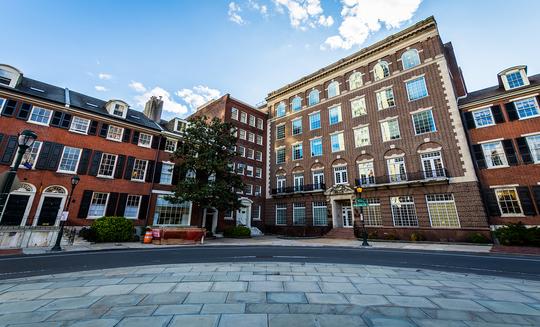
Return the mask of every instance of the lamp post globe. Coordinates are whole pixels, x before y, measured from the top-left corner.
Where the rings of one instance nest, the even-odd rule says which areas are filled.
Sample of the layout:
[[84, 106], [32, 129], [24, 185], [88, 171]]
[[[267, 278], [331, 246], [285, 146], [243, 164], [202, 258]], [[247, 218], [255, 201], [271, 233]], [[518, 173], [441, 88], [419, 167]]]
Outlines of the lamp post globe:
[[23, 130], [18, 136], [18, 143], [19, 147], [27, 149], [27, 148], [31, 147], [37, 138], [37, 134], [34, 132], [30, 130]]

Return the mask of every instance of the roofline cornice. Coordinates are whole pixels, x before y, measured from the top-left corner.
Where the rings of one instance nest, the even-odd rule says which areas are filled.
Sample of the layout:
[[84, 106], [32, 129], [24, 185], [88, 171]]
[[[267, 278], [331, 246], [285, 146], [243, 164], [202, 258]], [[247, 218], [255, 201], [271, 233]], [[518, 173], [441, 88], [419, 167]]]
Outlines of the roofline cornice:
[[491, 103], [507, 98], [512, 98], [523, 95], [526, 95], [531, 92], [540, 91], [540, 84], [533, 86], [529, 87], [511, 91], [495, 96], [486, 97], [472, 102], [461, 105], [459, 105], [459, 109], [468, 109], [481, 106], [485, 104]]

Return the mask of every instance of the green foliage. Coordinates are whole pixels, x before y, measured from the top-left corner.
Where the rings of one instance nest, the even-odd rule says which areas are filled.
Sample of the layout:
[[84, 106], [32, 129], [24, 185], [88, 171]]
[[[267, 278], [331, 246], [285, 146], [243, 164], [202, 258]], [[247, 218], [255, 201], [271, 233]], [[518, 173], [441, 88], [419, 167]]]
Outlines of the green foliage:
[[89, 242], [96, 242], [97, 236], [95, 230], [91, 228], [87, 227], [83, 227], [79, 232], [79, 236], [83, 238], [85, 240]]
[[495, 234], [501, 245], [529, 246], [533, 246], [540, 247], [540, 228], [536, 227], [528, 228], [521, 222], [514, 224], [509, 224], [496, 230]]
[[96, 242], [121, 242], [132, 241], [134, 236], [134, 231], [133, 222], [123, 217], [101, 217], [93, 222], [91, 229], [94, 230], [96, 237]]
[[224, 236], [227, 237], [250, 237], [251, 233], [250, 229], [248, 227], [242, 226], [233, 226], [235, 227], [230, 227], [224, 230]]
[[470, 243], [474, 243], [481, 244], [491, 243], [490, 239], [483, 234], [476, 232], [478, 233], [473, 233], [468, 236], [468, 240]]

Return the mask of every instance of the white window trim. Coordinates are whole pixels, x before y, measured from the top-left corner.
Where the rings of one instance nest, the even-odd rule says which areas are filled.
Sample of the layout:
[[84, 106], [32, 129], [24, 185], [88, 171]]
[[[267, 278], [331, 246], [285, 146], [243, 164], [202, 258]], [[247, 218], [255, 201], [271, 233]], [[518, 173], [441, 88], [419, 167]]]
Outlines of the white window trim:
[[[39, 141], [38, 139], [39, 144], [39, 148], [36, 154], [36, 156], [34, 164], [32, 166], [31, 170], [35, 170], [36, 169], [35, 167], [41, 151], [43, 145], [43, 141]], [[11, 164], [10, 167], [13, 167], [17, 159], [17, 155], [15, 155]], [[28, 170], [24, 165], [23, 167], [22, 161], [21, 164], [20, 163], [19, 168], [25, 169]]]
[[[353, 135], [355, 148], [359, 148], [372, 145], [371, 144], [371, 138], [369, 128], [369, 124], [363, 124], [365, 125], [360, 125], [353, 128]], [[357, 130], [364, 129], [362, 128], [367, 128], [368, 130], [369, 143], [362, 145], [357, 145], [356, 142], [356, 135], [355, 131]]]
[[[411, 113], [411, 121], [413, 125], [413, 128], [415, 135], [416, 136], [430, 133], [434, 133], [438, 131], [435, 123], [435, 119], [433, 113], [434, 112], [430, 109], [426, 109], [424, 110], [418, 111], [414, 113]], [[419, 114], [426, 111], [430, 111], [432, 121], [433, 121], [434, 130], [427, 131], [427, 132], [418, 133], [416, 130], [415, 124], [414, 121], [414, 115]], [[400, 133], [401, 135], [401, 130]]]
[[[483, 141], [482, 143], [478, 143], [481, 145], [482, 150], [482, 154], [483, 154], [487, 169], [495, 169], [506, 168], [510, 167], [509, 165], [507, 156], [502, 143], [502, 139], [498, 139], [500, 140], [490, 141], [492, 142]], [[502, 154], [504, 157], [505, 162], [506, 160], [506, 164], [495, 166], [489, 166], [488, 161], [490, 161], [486, 157], [484, 146], [485, 145], [491, 143], [499, 143], [500, 146], [502, 150]]]
[[87, 219], [97, 219], [102, 217], [106, 215], [106, 214], [108, 203], [110, 199], [110, 193], [106, 192], [93, 192], [92, 195], [90, 202], [89, 208], [91, 207], [93, 198], [95, 193], [107, 194], [107, 199], [104, 206], [105, 208], [102, 216], [87, 216]]
[[[175, 143], [173, 144], [175, 144], [174, 148], [175, 148], [173, 151], [167, 150], [165, 146], [165, 148], [164, 151], [168, 153], [174, 153], [176, 150], [178, 145], [178, 141], [176, 139], [170, 138], [166, 138], [166, 139], [165, 143], [166, 142], [170, 140], [174, 141]], [[166, 143], [165, 144], [166, 146]]]
[[[118, 157], [118, 155], [107, 153], [102, 153], [101, 159], [100, 160], [100, 164], [98, 167], [98, 173], [96, 177], [104, 178], [109, 179], [114, 179], [114, 176], [116, 168]], [[100, 175], [99, 172], [103, 161], [104, 155], [110, 155], [115, 156], [115, 161], [111, 175], [111, 176], [104, 175]]]
[[[154, 136], [150, 134], [144, 133], [140, 133], [139, 135], [138, 146], [140, 146], [146, 148], [151, 148], [152, 143], [153, 139]], [[141, 135], [145, 135], [150, 136], [150, 141], [148, 145], [144, 144], [141, 144]]]
[[126, 199], [126, 209], [127, 207], [127, 203], [130, 196], [134, 197], [138, 197], [139, 199], [137, 211], [135, 217], [129, 217], [125, 216], [125, 210], [124, 213], [124, 217], [127, 219], [133, 220], [137, 220], [139, 216], [140, 209], [142, 200], [142, 196], [140, 195], [134, 195], [128, 194], [127, 198]]
[[[143, 178], [141, 179], [133, 179], [133, 177], [132, 175], [130, 180], [134, 182], [145, 182], [148, 169], [148, 166], [149, 160], [143, 159], [137, 159], [137, 157], [134, 161], [133, 165], [133, 169], [134, 169], [135, 169], [135, 163], [137, 160], [146, 162], [145, 168], [144, 171]], [[131, 174], [133, 175], [133, 170]]]
[[[499, 209], [500, 214], [501, 212], [501, 217], [525, 217], [524, 211], [521, 202], [519, 195], [517, 191], [516, 187], [506, 187], [502, 188], [495, 188], [494, 191], [497, 202]], [[497, 191], [503, 191], [506, 190], [512, 190], [515, 192], [517, 201], [520, 209], [521, 210], [521, 214], [506, 214], [502, 212], [502, 209], [497, 195]]]
[[[71, 121], [69, 131], [75, 133], [85, 135], [87, 135], [91, 124], [91, 120], [89, 119], [77, 116], [73, 116]], [[75, 118], [88, 121], [88, 124], [85, 131], [74, 130], [73, 127], [74, 122]]]
[[[65, 146], [64, 146], [62, 151], [62, 155], [61, 155], [57, 172], [59, 173], [70, 174], [76, 174], [78, 169], [82, 153], [82, 149], [73, 147]], [[74, 171], [61, 170], [60, 167], [62, 160], [64, 157], [65, 152], [66, 148], [71, 148], [76, 149], [80, 152], [79, 153], [76, 165]], [[40, 145], [40, 150], [38, 151], [41, 151], [41, 147]], [[115, 164], [116, 166], [116, 161]]]
[[258, 213], [257, 217], [252, 217], [253, 220], [260, 221], [261, 219], [261, 205], [258, 204], [253, 206], [257, 206], [258, 208], [257, 214]]
[[[174, 170], [174, 166], [176, 165], [172, 162], [168, 161], [162, 161], [162, 168], [163, 170], [163, 165], [172, 165], [171, 170], [172, 168], [172, 173]], [[159, 184], [162, 185], [172, 185], [172, 175], [171, 178], [171, 183], [162, 183], [161, 180], [161, 173], [160, 175], [160, 179]]]
[[[27, 122], [32, 124], [44, 126], [49, 126], [51, 120], [53, 115], [53, 110], [41, 107], [36, 106], [32, 106], [32, 109], [28, 117], [28, 118]], [[31, 120], [32, 115], [35, 109], [41, 109], [46, 110], [50, 112], [47, 123], [38, 122]], [[4, 102], [7, 103], [7, 100]]]
[[530, 96], [528, 97], [512, 101], [514, 103], [514, 107], [516, 105], [515, 102], [524, 101], [524, 100], [533, 99], [535, 105], [538, 112], [536, 115], [529, 116], [527, 117], [523, 117], [523, 118], [519, 116], [519, 111], [517, 107], [516, 108], [516, 112], [519, 118], [517, 119], [520, 120], [525, 120], [540, 117], [540, 107], [538, 103], [537, 98], [534, 96]]
[[[430, 223], [430, 226], [433, 228], [450, 229], [454, 229], [461, 228], [461, 224], [459, 216], [459, 212], [457, 211], [457, 207], [455, 202], [455, 198], [453, 194], [454, 193], [450, 193], [452, 196], [452, 201], [430, 201], [428, 200], [428, 196], [432, 194], [426, 194], [425, 196], [426, 206], [427, 206]], [[446, 226], [448, 227], [442, 226], [433, 226], [433, 223], [431, 210], [429, 206], [430, 203], [453, 203], [454, 205], [454, 209], [456, 213], [457, 221], [457, 226]]]
[[[123, 137], [125, 130], [123, 127], [121, 127], [114, 125], [109, 125], [107, 130], [107, 134], [106, 139], [109, 140], [117, 142], [122, 142], [123, 138]], [[119, 139], [110, 138], [109, 136], [111, 128], [111, 127], [120, 128], [121, 130], [121, 134]]]

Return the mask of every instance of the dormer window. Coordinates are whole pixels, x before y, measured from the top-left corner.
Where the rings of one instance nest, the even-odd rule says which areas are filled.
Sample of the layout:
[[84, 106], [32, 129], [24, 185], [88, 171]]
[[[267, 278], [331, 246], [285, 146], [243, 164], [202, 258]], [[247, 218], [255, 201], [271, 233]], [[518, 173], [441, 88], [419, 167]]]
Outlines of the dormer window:
[[525, 66], [518, 66], [516, 67], [512, 67], [499, 73], [500, 79], [505, 89], [506, 90], [510, 90], [524, 86], [529, 85], [529, 81], [527, 75], [527, 71], [526, 73], [527, 67]]
[[520, 71], [515, 71], [513, 72], [505, 74], [507, 82], [510, 89], [519, 87], [524, 85], [524, 82]]
[[105, 106], [107, 110], [111, 115], [123, 118], [125, 119], [126, 118], [129, 105], [123, 101], [119, 100], [109, 100], [111, 101], [107, 102]]
[[117, 104], [114, 105], [113, 115], [114, 115], [122, 117], [124, 116], [125, 107], [122, 105], [117, 103]]
[[0, 64], [0, 85], [2, 85], [14, 88], [22, 74], [20, 71], [15, 68], [11, 66], [5, 65]]
[[185, 130], [187, 126], [188, 125], [184, 122], [179, 120], [176, 120], [175, 125], [175, 131], [178, 132], [183, 133]]

